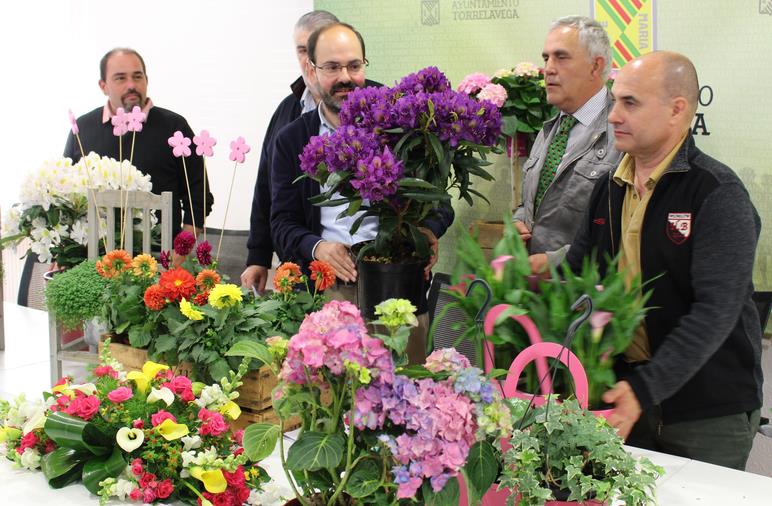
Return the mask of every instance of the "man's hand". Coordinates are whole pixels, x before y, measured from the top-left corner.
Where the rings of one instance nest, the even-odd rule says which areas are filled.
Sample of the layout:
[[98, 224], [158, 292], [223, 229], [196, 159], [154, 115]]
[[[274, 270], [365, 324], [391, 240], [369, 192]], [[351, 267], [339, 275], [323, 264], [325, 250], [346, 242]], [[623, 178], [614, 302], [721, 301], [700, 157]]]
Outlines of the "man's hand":
[[260, 295], [264, 293], [268, 276], [268, 267], [257, 265], [249, 265], [242, 273], [240, 277], [242, 287], [249, 290], [254, 287]]
[[424, 272], [426, 281], [428, 280], [433, 267], [436, 263], [438, 259], [438, 240], [434, 233], [430, 229], [423, 227], [419, 227], [419, 230], [427, 237], [432, 254], [425, 268]]
[[526, 242], [531, 239], [532, 235], [531, 231], [522, 221], [516, 220], [513, 223], [523, 242]]
[[349, 248], [342, 243], [327, 241], [322, 241], [316, 246], [315, 255], [316, 259], [324, 261], [331, 265], [335, 271], [337, 277], [345, 282], [354, 282], [357, 278], [356, 268], [351, 256]]
[[546, 254], [542, 253], [537, 254], [529, 255], [529, 261], [532, 273], [532, 274], [539, 275], [543, 274], [549, 271], [548, 259]]
[[634, 425], [641, 415], [641, 407], [630, 385], [627, 381], [620, 381], [610, 390], [604, 393], [602, 397], [604, 402], [615, 404], [614, 412], [608, 419], [609, 424], [617, 429], [618, 434], [625, 439], [628, 437]]

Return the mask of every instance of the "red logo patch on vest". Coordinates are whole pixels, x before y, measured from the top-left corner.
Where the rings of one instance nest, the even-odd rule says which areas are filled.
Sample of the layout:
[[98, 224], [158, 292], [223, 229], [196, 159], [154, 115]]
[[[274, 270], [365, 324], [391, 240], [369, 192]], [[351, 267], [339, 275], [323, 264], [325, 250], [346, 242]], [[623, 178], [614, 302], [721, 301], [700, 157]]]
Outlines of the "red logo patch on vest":
[[599, 225], [605, 225], [606, 221], [606, 219], [601, 217], [602, 218], [595, 218], [593, 221], [594, 224]]
[[679, 245], [683, 244], [689, 237], [691, 233], [692, 213], [668, 213], [668, 221], [666, 231], [666, 235], [674, 244]]

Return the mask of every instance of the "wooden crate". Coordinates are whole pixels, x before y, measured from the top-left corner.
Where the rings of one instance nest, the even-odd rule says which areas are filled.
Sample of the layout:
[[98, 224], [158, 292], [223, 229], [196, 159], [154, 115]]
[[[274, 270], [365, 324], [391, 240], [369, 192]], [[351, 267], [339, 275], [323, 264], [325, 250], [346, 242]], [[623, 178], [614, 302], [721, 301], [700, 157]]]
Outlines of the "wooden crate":
[[471, 229], [477, 229], [478, 233], [478, 243], [481, 247], [487, 258], [491, 261], [493, 253], [493, 249], [503, 236], [504, 227], [504, 223], [502, 222], [475, 221]]
[[[272, 406], [271, 393], [278, 381], [276, 377], [269, 368], [265, 366], [258, 370], [250, 372], [242, 378], [243, 384], [238, 390], [239, 396], [236, 401], [242, 411], [242, 415], [232, 424], [236, 430], [243, 428], [252, 423], [262, 422], [279, 424], [279, 420]], [[148, 359], [147, 350], [134, 348], [125, 344], [110, 343], [110, 354], [128, 370], [140, 370]], [[182, 363], [171, 367], [176, 374], [189, 375], [192, 369], [189, 363]], [[284, 430], [293, 430], [300, 426], [299, 419], [290, 419]], [[100, 353], [104, 344], [100, 341], [99, 347]]]

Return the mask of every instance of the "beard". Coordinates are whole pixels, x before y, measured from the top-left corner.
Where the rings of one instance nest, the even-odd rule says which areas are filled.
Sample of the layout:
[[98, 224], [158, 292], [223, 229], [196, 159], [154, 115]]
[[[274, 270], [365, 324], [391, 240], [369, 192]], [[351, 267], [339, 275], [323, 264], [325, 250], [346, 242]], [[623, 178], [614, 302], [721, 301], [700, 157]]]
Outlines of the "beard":
[[320, 93], [321, 99], [327, 109], [331, 112], [337, 114], [340, 112], [341, 105], [345, 98], [340, 98], [333, 95], [338, 91], [353, 91], [358, 87], [352, 82], [348, 82], [346, 83], [335, 83], [329, 91], [320, 89]]
[[143, 107], [145, 100], [141, 93], [135, 90], [130, 90], [121, 97], [121, 102], [123, 106], [124, 110], [129, 111], [135, 106]]

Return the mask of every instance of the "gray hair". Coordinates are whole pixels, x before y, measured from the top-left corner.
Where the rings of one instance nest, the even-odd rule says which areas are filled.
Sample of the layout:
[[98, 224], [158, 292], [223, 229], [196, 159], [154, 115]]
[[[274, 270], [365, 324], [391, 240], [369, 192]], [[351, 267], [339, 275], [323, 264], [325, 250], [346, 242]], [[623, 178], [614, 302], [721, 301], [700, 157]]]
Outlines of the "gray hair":
[[593, 19], [583, 16], [567, 16], [555, 20], [550, 26], [550, 31], [562, 27], [569, 27], [577, 30], [579, 35], [579, 40], [589, 54], [591, 59], [598, 57], [603, 57], [605, 64], [602, 75], [603, 81], [608, 77], [611, 67], [611, 50], [608, 36], [602, 25]]
[[310, 33], [324, 26], [335, 23], [339, 23], [339, 19], [333, 14], [324, 10], [314, 10], [302, 15], [295, 24], [295, 30], [303, 30]]

